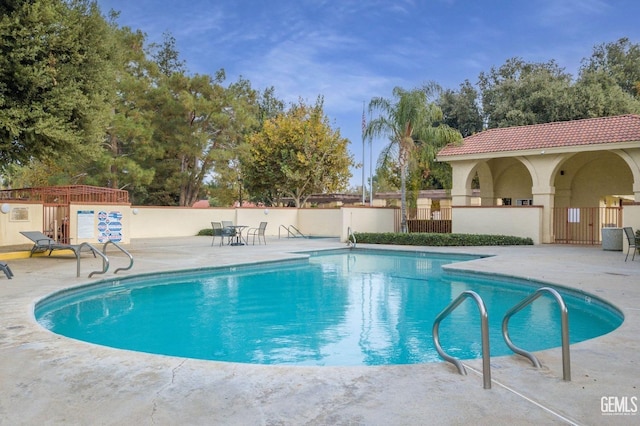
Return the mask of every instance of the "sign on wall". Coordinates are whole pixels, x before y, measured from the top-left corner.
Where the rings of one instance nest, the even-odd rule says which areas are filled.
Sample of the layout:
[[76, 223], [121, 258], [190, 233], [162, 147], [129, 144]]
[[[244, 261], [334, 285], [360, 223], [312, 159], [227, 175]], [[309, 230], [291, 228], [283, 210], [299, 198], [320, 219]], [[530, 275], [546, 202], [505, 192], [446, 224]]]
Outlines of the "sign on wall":
[[103, 243], [109, 241], [118, 242], [122, 241], [123, 237], [122, 232], [122, 212], [118, 211], [111, 211], [109, 212], [103, 211], [98, 212], [98, 224], [97, 228], [99, 233], [98, 236], [98, 242]]
[[94, 210], [79, 210], [77, 213], [77, 222], [78, 226], [77, 231], [77, 239], [90, 239], [94, 238]]

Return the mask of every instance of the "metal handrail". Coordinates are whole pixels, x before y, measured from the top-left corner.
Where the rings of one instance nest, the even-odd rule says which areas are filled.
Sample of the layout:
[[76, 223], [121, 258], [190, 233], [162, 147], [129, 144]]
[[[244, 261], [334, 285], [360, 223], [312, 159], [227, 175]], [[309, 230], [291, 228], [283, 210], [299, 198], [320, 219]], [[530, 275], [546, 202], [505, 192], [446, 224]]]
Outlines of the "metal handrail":
[[108, 240], [103, 246], [103, 252], [106, 256], [108, 244], [112, 244], [122, 252], [129, 257], [130, 261], [130, 263], [128, 267], [122, 267], [118, 268], [114, 271], [114, 275], [120, 271], [125, 271], [130, 269], [133, 267], [134, 261], [133, 256], [126, 250], [118, 244], [116, 242]]
[[[348, 235], [347, 240], [347, 244], [349, 247], [353, 246], [353, 248], [356, 248], [357, 242], [356, 236], [355, 235], [351, 228], [352, 227], [348, 227], [348, 231], [347, 229]], [[351, 239], [352, 237], [352, 241]]]
[[282, 238], [281, 237], [281, 232], [280, 234], [281, 229], [284, 229], [287, 233], [287, 237], [289, 237], [289, 235], [288, 235], [290, 232], [288, 228], [289, 227], [283, 226], [285, 225], [280, 225], [278, 229], [278, 239]]
[[[288, 226], [280, 225], [278, 229], [278, 237], [280, 240], [281, 234], [280, 232], [281, 228], [287, 231], [287, 239], [291, 236], [295, 238], [299, 236], [303, 238], [307, 237], [299, 231], [295, 226], [291, 225]], [[291, 229], [295, 230], [296, 232], [295, 234]]]
[[533, 354], [514, 345], [509, 336], [508, 329], [508, 321], [513, 315], [521, 310], [546, 292], [550, 293], [555, 299], [560, 309], [561, 315], [562, 350], [563, 368], [563, 380], [567, 381], [571, 381], [570, 361], [569, 334], [568, 310], [561, 295], [555, 289], [548, 287], [542, 287], [537, 290], [508, 311], [503, 318], [502, 327], [502, 335], [507, 345], [512, 351], [529, 359], [535, 367], [540, 368], [541, 366], [540, 362]]
[[83, 242], [77, 249], [76, 257], [77, 259], [77, 277], [81, 276], [80, 275], [81, 253], [83, 247], [88, 247], [93, 253], [98, 255], [102, 257], [103, 263], [103, 271], [94, 271], [90, 273], [88, 277], [91, 278], [95, 274], [102, 274], [106, 273], [109, 267], [109, 261], [105, 254], [101, 252], [95, 247], [87, 242]]
[[463, 292], [442, 311], [435, 319], [432, 332], [434, 343], [437, 351], [442, 358], [454, 364], [457, 368], [459, 373], [463, 375], [467, 374], [464, 366], [461, 361], [445, 353], [440, 344], [439, 331], [440, 322], [461, 304], [466, 298], [470, 298], [474, 299], [479, 310], [481, 319], [482, 358], [483, 360], [483, 389], [491, 389], [490, 354], [488, 320], [488, 314], [484, 303], [481, 297], [473, 291], [468, 290]]

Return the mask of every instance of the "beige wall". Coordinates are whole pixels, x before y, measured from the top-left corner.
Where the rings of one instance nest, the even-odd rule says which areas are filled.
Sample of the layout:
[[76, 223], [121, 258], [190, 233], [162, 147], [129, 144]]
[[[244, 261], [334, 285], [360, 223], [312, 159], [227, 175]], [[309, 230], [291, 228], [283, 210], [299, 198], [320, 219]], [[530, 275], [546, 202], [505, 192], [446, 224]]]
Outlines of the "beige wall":
[[348, 207], [342, 209], [342, 220], [340, 236], [342, 240], [347, 240], [349, 227], [353, 232], [394, 232], [394, 208], [376, 208]]
[[[623, 208], [623, 226], [628, 227], [633, 227], [634, 232], [640, 229], [640, 204], [636, 205], [625, 205]], [[628, 242], [626, 238], [623, 238], [624, 244], [623, 250], [626, 252], [628, 249]]]
[[[493, 205], [496, 205], [496, 200], [504, 198], [512, 198], [512, 205], [516, 205], [516, 199], [532, 199], [532, 180], [529, 172], [523, 164], [513, 159], [501, 159], [501, 161], [496, 160], [494, 166], [493, 175], [495, 180], [493, 189], [494, 201]], [[498, 167], [500, 165], [503, 167]]]
[[298, 215], [298, 223], [297, 227], [304, 235], [313, 236], [331, 236], [335, 237], [341, 235], [342, 212], [340, 208], [328, 209], [317, 209], [300, 209]]
[[236, 223], [236, 210], [232, 208], [222, 209], [203, 209], [183, 207], [155, 207], [133, 206], [131, 220], [131, 238], [140, 238], [173, 237], [195, 235], [201, 230], [211, 228], [211, 222], [226, 220]]
[[31, 243], [30, 241], [19, 233], [21, 231], [37, 231], [42, 230], [43, 216], [43, 208], [41, 204], [23, 203], [3, 203], [2, 206], [10, 211], [6, 213], [0, 212], [0, 245], [18, 245]]
[[[349, 227], [356, 232], [393, 232], [394, 220], [394, 208], [347, 207], [326, 209], [316, 208], [301, 209], [287, 208], [210, 208], [200, 209], [177, 207], [155, 207], [120, 205], [104, 205], [72, 204], [69, 210], [69, 233], [72, 244], [88, 243], [99, 244], [100, 233], [106, 222], [99, 219], [99, 213], [104, 212], [107, 217], [119, 223], [117, 230], [122, 236], [121, 243], [128, 244], [132, 238], [152, 238], [190, 236], [195, 235], [201, 230], [211, 228], [211, 222], [227, 220], [237, 224], [257, 228], [262, 221], [268, 222], [265, 234], [269, 237], [287, 237], [286, 228], [293, 226], [306, 236], [339, 237], [346, 240]], [[0, 246], [29, 244], [29, 240], [19, 234], [20, 231], [43, 231], [43, 208], [42, 204], [5, 203], [10, 211], [6, 214], [0, 213]], [[25, 216], [20, 220], [11, 219], [18, 210]]]
[[452, 210], [452, 233], [506, 235], [532, 238], [534, 244], [540, 244], [542, 240], [542, 207], [484, 207], [454, 206]]
[[576, 160], [585, 159], [576, 172], [571, 183], [571, 206], [598, 206], [601, 199], [608, 195], [633, 195], [633, 176], [631, 171], [624, 161], [617, 155], [605, 152], [597, 155], [593, 153], [578, 155]]
[[242, 208], [235, 211], [236, 218], [233, 220], [234, 224], [245, 225], [251, 228], [257, 228], [262, 220], [268, 223], [265, 232], [265, 236], [277, 236], [279, 230], [284, 238], [286, 235], [286, 230], [279, 228], [282, 226], [287, 227], [292, 225], [299, 229], [297, 210], [288, 208]]
[[[121, 236], [120, 243], [126, 244], [130, 242], [131, 216], [131, 209], [129, 205], [101, 205], [79, 204], [71, 204], [69, 210], [69, 234], [71, 244], [93, 243], [102, 243], [107, 241], [104, 232], [118, 232]], [[103, 227], [107, 222], [107, 220], [100, 221], [101, 213], [105, 213], [108, 220], [107, 230], [105, 231]], [[118, 228], [109, 229], [115, 222], [119, 222], [121, 227], [121, 231], [117, 231]], [[93, 221], [92, 229], [89, 229], [90, 225], [90, 217]], [[86, 223], [80, 224], [80, 220], [84, 222], [86, 219]]]

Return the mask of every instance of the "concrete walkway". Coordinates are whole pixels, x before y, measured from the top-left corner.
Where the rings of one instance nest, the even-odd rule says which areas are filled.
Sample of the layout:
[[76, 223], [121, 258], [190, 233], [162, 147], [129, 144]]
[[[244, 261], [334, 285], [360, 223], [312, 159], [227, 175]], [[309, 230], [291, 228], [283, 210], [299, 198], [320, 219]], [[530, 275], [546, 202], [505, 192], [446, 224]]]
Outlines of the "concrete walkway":
[[[492, 390], [483, 390], [480, 359], [465, 363], [472, 371], [466, 376], [457, 375], [454, 367], [446, 363], [400, 366], [362, 367], [289, 367], [236, 364], [168, 357], [107, 348], [54, 335], [36, 324], [32, 310], [36, 301], [57, 290], [102, 279], [86, 278], [89, 272], [100, 267], [100, 260], [83, 256], [81, 278], [76, 278], [75, 258], [27, 258], [7, 260], [16, 276], [10, 281], [0, 274], [0, 424], [6, 425], [340, 425], [497, 424], [640, 424], [640, 258], [624, 263], [624, 254], [594, 247], [546, 246], [516, 247], [438, 248], [407, 248], [413, 250], [496, 255], [486, 258], [455, 264], [451, 268], [524, 277], [581, 289], [613, 303], [626, 315], [622, 327], [607, 335], [571, 346], [572, 382], [563, 382], [560, 348], [537, 353], [544, 367], [538, 371], [521, 357], [512, 356], [492, 358]], [[333, 239], [302, 240], [268, 239], [268, 246], [212, 247], [210, 237], [135, 240], [127, 247], [135, 257], [135, 267], [115, 277], [158, 271], [195, 268], [291, 257], [295, 251], [346, 246]], [[114, 252], [111, 256], [111, 271], [127, 262]], [[0, 253], [0, 259], [8, 259], [7, 253]]]

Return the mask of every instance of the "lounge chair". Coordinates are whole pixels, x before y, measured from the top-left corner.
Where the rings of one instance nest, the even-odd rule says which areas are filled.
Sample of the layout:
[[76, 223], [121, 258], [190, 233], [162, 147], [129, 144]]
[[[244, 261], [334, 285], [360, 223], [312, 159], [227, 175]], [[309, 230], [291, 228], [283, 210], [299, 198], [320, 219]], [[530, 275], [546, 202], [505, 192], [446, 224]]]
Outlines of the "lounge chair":
[[258, 241], [260, 245], [260, 238], [261, 236], [266, 246], [265, 230], [267, 225], [267, 222], [261, 222], [257, 228], [249, 228], [247, 232], [247, 242], [249, 236], [253, 236], [253, 245], [255, 245], [255, 240], [256, 236], [258, 237]]
[[6, 262], [0, 262], [0, 269], [3, 273], [4, 272], [8, 279], [11, 279], [13, 276], [13, 274], [11, 270]]
[[77, 259], [80, 255], [80, 251], [84, 247], [91, 251], [94, 257], [96, 257], [96, 253], [92, 247], [87, 245], [73, 245], [56, 242], [55, 240], [39, 231], [21, 231], [20, 233], [35, 243], [31, 249], [30, 257], [35, 253], [44, 252], [49, 251], [49, 257], [54, 250], [71, 250]]
[[640, 249], [639, 242], [640, 242], [640, 238], [636, 236], [634, 232], [632, 227], [625, 227], [623, 228], [627, 238], [629, 247], [628, 248], [627, 253], [625, 257], [625, 263], [631, 250], [633, 250], [632, 261], [634, 260], [636, 252]]

